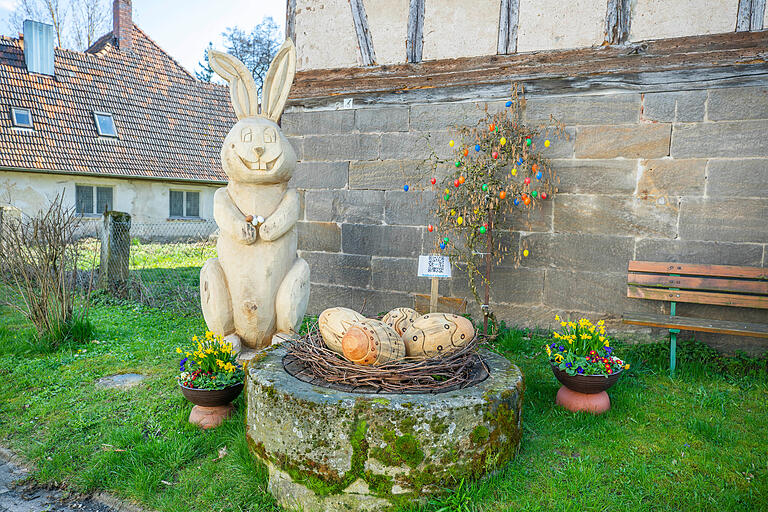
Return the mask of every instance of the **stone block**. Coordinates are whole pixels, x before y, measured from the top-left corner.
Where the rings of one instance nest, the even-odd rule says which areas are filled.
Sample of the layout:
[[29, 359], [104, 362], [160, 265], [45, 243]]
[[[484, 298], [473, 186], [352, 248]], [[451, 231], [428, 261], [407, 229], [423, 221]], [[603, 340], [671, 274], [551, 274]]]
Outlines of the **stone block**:
[[418, 265], [418, 258], [386, 258], [374, 256], [371, 261], [371, 266], [372, 288], [378, 290], [385, 290], [400, 291], [410, 293], [429, 293], [431, 284], [430, 278], [417, 277]]
[[684, 240], [711, 240], [731, 242], [762, 243], [768, 243], [768, 198], [756, 199], [734, 198], [708, 198], [685, 197], [682, 202], [680, 216], [680, 238]]
[[628, 261], [632, 259], [634, 248], [634, 238], [627, 236], [619, 236], [582, 233], [536, 233], [528, 235], [523, 235], [521, 239], [521, 245], [528, 248], [529, 256], [521, 261], [521, 265], [528, 267], [548, 267], [566, 270], [576, 270], [598, 272], [621, 272], [626, 271]]
[[441, 158], [448, 158], [451, 154], [451, 149], [447, 143], [451, 136], [446, 132], [425, 132], [411, 131], [409, 132], [385, 133], [381, 135], [381, 149], [380, 154], [382, 160], [393, 159], [400, 159], [421, 161], [428, 160], [433, 151]]
[[686, 91], [651, 93], [644, 93], [641, 118], [644, 120], [660, 122], [692, 122], [704, 120], [707, 95], [705, 90]]
[[352, 160], [373, 160], [378, 158], [381, 141], [381, 135], [375, 134], [339, 133], [341, 134], [317, 135], [303, 137], [303, 156], [301, 160], [337, 161]]
[[555, 269], [547, 269], [546, 274], [544, 292], [544, 303], [550, 307], [618, 316], [627, 311], [638, 312], [647, 312], [658, 311], [658, 304], [652, 304], [656, 301], [631, 299], [626, 297], [627, 285], [627, 272], [618, 273], [606, 272], [585, 272]]
[[310, 267], [311, 282], [318, 283], [353, 286], [364, 288], [369, 286], [371, 279], [371, 256], [334, 253], [301, 251], [300, 256], [306, 260]]
[[414, 257], [418, 256], [422, 243], [422, 229], [415, 227], [367, 225], [361, 224], [342, 224], [342, 246], [343, 252], [351, 254], [360, 254], [389, 257]]
[[298, 163], [291, 180], [289, 186], [301, 189], [338, 189], [345, 188], [348, 182], [349, 162], [327, 162], [303, 161]]
[[633, 160], [593, 160], [554, 159], [550, 162], [558, 178], [558, 190], [562, 193], [616, 194], [632, 194], [636, 187], [637, 162]]
[[764, 198], [768, 197], [768, 159], [730, 159], [728, 160], [709, 160], [707, 168], [707, 195], [711, 197], [734, 196]]
[[759, 244], [740, 244], [710, 241], [699, 241], [656, 239], [642, 239], [636, 241], [635, 252], [635, 259], [643, 261], [656, 261], [721, 265], [760, 266], [763, 254], [763, 246]]
[[306, 220], [374, 224], [382, 224], [384, 213], [384, 192], [380, 191], [364, 190], [307, 190], [306, 195]]
[[385, 313], [396, 307], [409, 307], [414, 301], [408, 293], [391, 291], [382, 291], [346, 286], [340, 286], [312, 282], [310, 298], [307, 313], [316, 315], [330, 307], [346, 307], [357, 311], [367, 316], [373, 317], [381, 313]]
[[605, 234], [622, 236], [674, 238], [677, 234], [678, 208], [677, 203], [653, 201], [633, 197], [561, 194], [555, 197], [554, 220], [554, 231], [562, 232]]
[[[555, 136], [554, 132], [551, 130], [534, 137], [532, 146], [536, 151], [540, 152], [542, 156], [552, 159], [573, 159], [577, 128], [575, 127], [566, 127], [562, 136]], [[550, 146], [545, 148], [544, 141], [550, 139]]]
[[[543, 299], [545, 272], [540, 269], [504, 266], [500, 266], [492, 269], [491, 301], [515, 304], [540, 304]], [[471, 294], [466, 297], [468, 301], [472, 300]]]
[[338, 134], [339, 133], [347, 133], [353, 130], [355, 126], [355, 111], [351, 109], [344, 110], [326, 110], [285, 112], [281, 118], [281, 127], [286, 135]]
[[361, 132], [403, 132], [409, 130], [409, 107], [405, 106], [388, 106], [384, 107], [357, 109], [355, 116], [355, 126]]
[[670, 155], [675, 158], [700, 158], [715, 157], [730, 158], [735, 156], [742, 157], [768, 157], [768, 139], [765, 135], [768, 131], [768, 120], [749, 120], [751, 121], [680, 124], [674, 124]]
[[757, 87], [738, 87], [713, 89], [709, 90], [708, 107], [708, 119], [713, 121], [728, 120], [768, 119], [768, 87], [761, 86]]
[[640, 95], [636, 93], [602, 94], [600, 95], [576, 95], [533, 97], [527, 99], [523, 118], [526, 123], [536, 125], [549, 122], [550, 116], [554, 116], [555, 120], [566, 125], [597, 125], [637, 123], [640, 109]]
[[637, 188], [637, 195], [641, 198], [687, 195], [704, 195], [706, 160], [702, 159], [674, 159], [666, 158], [664, 159], [644, 160], [640, 162], [641, 173]]
[[512, 221], [512, 228], [516, 231], [541, 232], [551, 232], [553, 224], [553, 217], [554, 201], [551, 197], [546, 200], [538, 200], [534, 202], [532, 207], [512, 207], [510, 214]]
[[428, 186], [428, 179], [433, 172], [431, 165], [420, 160], [391, 160], [357, 161], [351, 162], [349, 168], [349, 186], [353, 189], [391, 190], [397, 188], [402, 188], [406, 183], [412, 189]]
[[484, 104], [477, 102], [457, 102], [453, 103], [434, 103], [411, 106], [411, 130], [430, 132], [438, 130], [451, 130], [456, 126], [475, 126], [480, 120], [485, 118]]
[[576, 158], [590, 158], [594, 159], [623, 157], [624, 158], [656, 158], [668, 155], [671, 135], [671, 124], [637, 124], [635, 125], [592, 126], [579, 127], [576, 134], [575, 153]]
[[302, 221], [297, 223], [298, 245], [298, 250], [310, 251], [338, 252], [341, 248], [341, 229], [338, 224], [331, 222], [304, 222]]
[[433, 191], [425, 191], [421, 192], [415, 191], [390, 191], [385, 191], [385, 223], [391, 225], [406, 225], [423, 227], [431, 223], [436, 225], [436, 221], [432, 211], [435, 195]]
[[298, 160], [301, 161], [304, 159], [304, 154], [303, 137], [295, 136], [287, 136], [287, 138], [296, 155]]

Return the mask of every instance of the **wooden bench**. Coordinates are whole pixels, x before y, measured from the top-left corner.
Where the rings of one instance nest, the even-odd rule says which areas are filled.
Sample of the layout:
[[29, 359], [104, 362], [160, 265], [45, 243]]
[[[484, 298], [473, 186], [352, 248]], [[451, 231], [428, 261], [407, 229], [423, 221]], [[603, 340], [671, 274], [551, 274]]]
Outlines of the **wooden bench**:
[[670, 371], [674, 373], [676, 362], [676, 335], [682, 330], [698, 331], [746, 336], [768, 337], [768, 324], [717, 320], [676, 316], [676, 304], [680, 302], [763, 309], [768, 309], [768, 268], [638, 261], [630, 261], [628, 267], [628, 283], [627, 296], [631, 298], [666, 301], [670, 301], [670, 316], [639, 313], [626, 313], [622, 316], [623, 322], [627, 324], [665, 328], [670, 331]]

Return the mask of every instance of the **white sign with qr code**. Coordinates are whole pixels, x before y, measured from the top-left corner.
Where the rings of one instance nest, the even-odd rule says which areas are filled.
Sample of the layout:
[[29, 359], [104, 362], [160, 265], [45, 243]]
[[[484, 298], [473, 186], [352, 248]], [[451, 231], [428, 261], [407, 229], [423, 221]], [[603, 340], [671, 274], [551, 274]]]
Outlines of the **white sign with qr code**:
[[428, 277], [451, 278], [451, 264], [448, 256], [431, 254], [429, 255], [419, 255], [418, 276], [421, 277]]

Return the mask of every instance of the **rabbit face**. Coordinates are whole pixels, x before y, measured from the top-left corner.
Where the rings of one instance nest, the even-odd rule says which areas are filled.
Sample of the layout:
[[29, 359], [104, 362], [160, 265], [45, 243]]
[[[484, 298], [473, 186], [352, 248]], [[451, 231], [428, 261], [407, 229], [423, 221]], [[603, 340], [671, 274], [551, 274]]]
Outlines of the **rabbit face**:
[[289, 181], [295, 168], [296, 160], [296, 155], [291, 145], [275, 122], [262, 117], [249, 117], [241, 120], [232, 128], [224, 141], [222, 148], [222, 162], [223, 168], [231, 180], [238, 182], [267, 184], [285, 182]]

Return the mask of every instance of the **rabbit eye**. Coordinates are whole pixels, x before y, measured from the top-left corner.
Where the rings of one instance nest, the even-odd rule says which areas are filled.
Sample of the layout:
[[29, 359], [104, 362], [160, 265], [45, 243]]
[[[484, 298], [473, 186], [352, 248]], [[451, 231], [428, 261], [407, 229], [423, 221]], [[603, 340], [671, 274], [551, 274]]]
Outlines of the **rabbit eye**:
[[248, 143], [252, 142], [253, 136], [252, 130], [249, 128], [245, 128], [241, 133], [241, 138], [242, 142]]
[[264, 132], [264, 142], [267, 143], [274, 143], [276, 140], [276, 135], [275, 131], [271, 128], [267, 128]]

